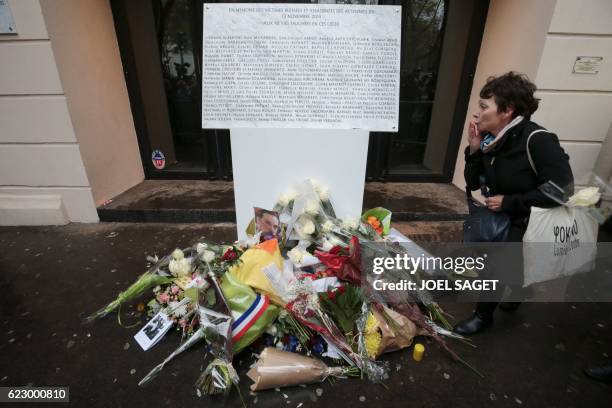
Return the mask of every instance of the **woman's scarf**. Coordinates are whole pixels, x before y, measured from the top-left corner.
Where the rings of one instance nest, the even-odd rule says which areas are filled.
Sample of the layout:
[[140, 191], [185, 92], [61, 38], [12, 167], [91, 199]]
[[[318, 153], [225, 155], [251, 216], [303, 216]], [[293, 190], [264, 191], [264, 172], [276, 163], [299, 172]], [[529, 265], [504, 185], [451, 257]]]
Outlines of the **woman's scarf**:
[[489, 133], [484, 136], [480, 144], [480, 148], [482, 152], [486, 153], [492, 150], [495, 146], [497, 144], [501, 141], [509, 129], [520, 123], [525, 117], [519, 115], [515, 118], [509, 123], [495, 136]]

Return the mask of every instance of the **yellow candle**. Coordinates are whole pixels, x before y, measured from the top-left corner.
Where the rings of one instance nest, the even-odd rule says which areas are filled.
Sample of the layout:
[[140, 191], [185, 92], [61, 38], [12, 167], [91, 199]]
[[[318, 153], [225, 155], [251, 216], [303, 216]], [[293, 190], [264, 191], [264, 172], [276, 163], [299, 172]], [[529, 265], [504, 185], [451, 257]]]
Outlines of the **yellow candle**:
[[424, 354], [425, 348], [422, 344], [418, 343], [417, 342], [414, 346], [413, 355], [413, 359], [418, 362], [420, 362], [422, 359]]

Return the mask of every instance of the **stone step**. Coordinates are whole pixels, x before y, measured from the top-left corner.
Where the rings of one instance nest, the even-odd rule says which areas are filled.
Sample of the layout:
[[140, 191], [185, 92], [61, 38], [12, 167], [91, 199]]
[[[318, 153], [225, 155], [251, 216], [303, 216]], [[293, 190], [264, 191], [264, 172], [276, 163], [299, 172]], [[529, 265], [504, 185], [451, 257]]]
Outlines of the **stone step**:
[[[232, 182], [191, 180], [147, 180], [111, 200], [98, 208], [99, 219], [104, 222], [175, 222], [180, 223], [235, 222], [235, 208]], [[393, 221], [456, 221], [463, 220], [467, 214], [467, 206], [465, 200], [465, 193], [452, 184], [430, 183], [390, 183], [368, 182], [365, 188], [363, 209], [381, 206], [393, 211]]]
[[[3, 227], [17, 231], [29, 228], [34, 228], [44, 233], [54, 233], [60, 231], [69, 235], [113, 238], [121, 235], [120, 245], [134, 245], [144, 236], [153, 237], [165, 251], [171, 251], [172, 247], [192, 245], [200, 238], [220, 243], [231, 243], [237, 239], [236, 224], [223, 222], [215, 223], [165, 223], [157, 222], [141, 223], [106, 222], [97, 224], [86, 224], [74, 223], [61, 227], [52, 226], [38, 227]], [[462, 221], [448, 221], [436, 222], [420, 221], [418, 222], [392, 222], [392, 226], [405, 235], [416, 242], [453, 242], [460, 241], [462, 236]]]

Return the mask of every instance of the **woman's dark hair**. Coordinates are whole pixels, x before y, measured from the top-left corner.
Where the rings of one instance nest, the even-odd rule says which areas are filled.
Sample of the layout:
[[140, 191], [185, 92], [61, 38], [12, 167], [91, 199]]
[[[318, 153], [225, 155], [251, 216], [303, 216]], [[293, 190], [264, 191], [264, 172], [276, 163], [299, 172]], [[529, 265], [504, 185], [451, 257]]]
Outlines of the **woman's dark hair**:
[[489, 77], [486, 83], [480, 92], [480, 98], [487, 99], [493, 97], [498, 107], [498, 112], [504, 112], [510, 107], [514, 108], [513, 116], [521, 115], [528, 118], [537, 110], [539, 103], [539, 99], [533, 96], [537, 89], [535, 84], [530, 81], [526, 75], [512, 71], [497, 77]]

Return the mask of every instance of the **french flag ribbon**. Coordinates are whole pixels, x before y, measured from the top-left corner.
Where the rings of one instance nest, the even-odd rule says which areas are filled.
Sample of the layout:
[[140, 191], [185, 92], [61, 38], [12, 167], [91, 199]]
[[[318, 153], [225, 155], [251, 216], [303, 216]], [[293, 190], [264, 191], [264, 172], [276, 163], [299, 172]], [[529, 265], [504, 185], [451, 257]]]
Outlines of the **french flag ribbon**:
[[269, 306], [269, 300], [267, 296], [263, 296], [258, 293], [254, 301], [244, 313], [232, 323], [232, 339], [234, 342], [240, 339]]

